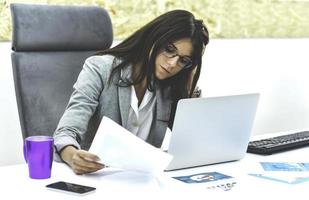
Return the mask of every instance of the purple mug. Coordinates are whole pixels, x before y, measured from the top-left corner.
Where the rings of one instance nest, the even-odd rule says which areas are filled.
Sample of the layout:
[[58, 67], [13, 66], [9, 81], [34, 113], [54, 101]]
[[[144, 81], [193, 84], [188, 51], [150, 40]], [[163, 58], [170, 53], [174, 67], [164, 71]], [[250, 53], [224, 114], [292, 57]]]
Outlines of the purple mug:
[[24, 156], [29, 168], [29, 174], [30, 178], [37, 179], [43, 179], [50, 178], [53, 159], [53, 146], [54, 142], [53, 137], [47, 136], [30, 136], [25, 139], [24, 144]]

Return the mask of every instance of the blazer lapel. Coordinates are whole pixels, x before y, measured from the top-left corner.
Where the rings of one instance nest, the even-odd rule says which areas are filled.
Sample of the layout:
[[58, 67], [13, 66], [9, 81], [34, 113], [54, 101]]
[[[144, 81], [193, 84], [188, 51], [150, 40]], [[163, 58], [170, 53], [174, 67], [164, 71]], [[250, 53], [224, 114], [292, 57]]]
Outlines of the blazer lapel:
[[[131, 88], [130, 86], [126, 86], [124, 87], [118, 87], [118, 96], [120, 112], [121, 116], [122, 124], [123, 127], [127, 127], [127, 124], [129, 112], [131, 97]], [[132, 66], [130, 65], [123, 69], [122, 69], [118, 83], [119, 85], [123, 85], [123, 80], [131, 80], [132, 68]]]
[[167, 89], [163, 90], [158, 88], [156, 91], [156, 96], [157, 100], [156, 105], [156, 111], [155, 113], [156, 117], [153, 122], [152, 128], [149, 135], [147, 139], [147, 142], [159, 148], [160, 148], [161, 145], [165, 135], [166, 129], [168, 125], [169, 119], [170, 117], [172, 100], [170, 98], [170, 93], [169, 89]]
[[129, 112], [130, 105], [131, 93], [131, 87], [118, 87], [118, 91], [119, 95], [118, 94], [119, 101], [119, 105], [121, 117], [122, 125], [123, 127], [127, 127], [128, 116]]
[[157, 102], [156, 103], [156, 108], [157, 120], [165, 121], [169, 121], [170, 116], [171, 108], [172, 101], [170, 97], [170, 90], [169, 88], [162, 90], [164, 89], [161, 89], [157, 88], [156, 93]]

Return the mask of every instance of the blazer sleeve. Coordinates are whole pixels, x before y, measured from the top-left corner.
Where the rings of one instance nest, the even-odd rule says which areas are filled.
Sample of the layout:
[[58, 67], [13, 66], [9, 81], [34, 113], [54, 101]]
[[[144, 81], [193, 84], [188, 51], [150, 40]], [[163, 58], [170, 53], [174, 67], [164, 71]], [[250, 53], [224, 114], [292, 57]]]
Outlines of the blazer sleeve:
[[[112, 59], [108, 56], [93, 56], [86, 60], [76, 82], [73, 87], [73, 92], [70, 98], [69, 102], [63, 115], [60, 120], [56, 130], [54, 133], [54, 144], [57, 152], [58, 153], [65, 147], [69, 145], [75, 146], [76, 148], [80, 149], [80, 143], [83, 139], [88, 127], [88, 123], [90, 119], [94, 113], [96, 109], [99, 104], [100, 95], [108, 78], [108, 72], [111, 68], [112, 64]], [[59, 156], [58, 154], [55, 156]]]

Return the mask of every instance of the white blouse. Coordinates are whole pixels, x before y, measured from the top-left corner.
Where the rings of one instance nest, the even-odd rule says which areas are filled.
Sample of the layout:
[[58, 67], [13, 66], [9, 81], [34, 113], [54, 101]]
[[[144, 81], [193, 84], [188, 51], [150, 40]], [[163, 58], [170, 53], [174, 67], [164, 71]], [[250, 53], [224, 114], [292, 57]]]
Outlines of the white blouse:
[[146, 140], [149, 134], [153, 120], [156, 97], [153, 92], [150, 92], [147, 88], [141, 103], [139, 107], [138, 104], [138, 100], [134, 86], [132, 84], [131, 89], [131, 100], [128, 119], [127, 128], [128, 130], [140, 138], [144, 140]]

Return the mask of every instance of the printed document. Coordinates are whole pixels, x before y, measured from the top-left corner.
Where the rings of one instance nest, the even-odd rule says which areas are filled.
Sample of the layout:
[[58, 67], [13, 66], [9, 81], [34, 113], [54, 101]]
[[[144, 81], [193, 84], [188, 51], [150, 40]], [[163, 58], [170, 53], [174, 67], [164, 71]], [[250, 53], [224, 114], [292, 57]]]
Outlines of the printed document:
[[107, 117], [103, 117], [97, 132], [90, 148], [88, 151], [99, 156], [101, 162], [107, 166], [118, 168], [126, 170], [132, 170], [150, 173], [158, 173], [162, 172], [168, 165], [172, 159], [171, 155], [149, 144], [136, 136], [109, 118]]

